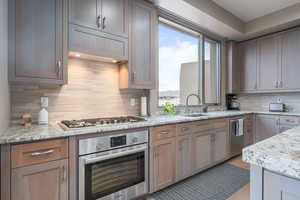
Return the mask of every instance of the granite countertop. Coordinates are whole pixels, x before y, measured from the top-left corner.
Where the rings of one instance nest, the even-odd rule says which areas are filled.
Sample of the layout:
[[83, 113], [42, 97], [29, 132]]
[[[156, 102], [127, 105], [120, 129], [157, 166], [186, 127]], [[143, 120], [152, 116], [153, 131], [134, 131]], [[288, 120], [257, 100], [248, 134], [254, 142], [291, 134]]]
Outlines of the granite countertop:
[[248, 163], [279, 173], [288, 176], [295, 178], [300, 179], [300, 126], [265, 140], [243, 149], [243, 160]]
[[178, 123], [205, 120], [218, 118], [235, 116], [254, 113], [253, 112], [235, 111], [220, 111], [218, 112], [213, 112], [205, 113], [205, 116], [197, 117], [188, 117], [180, 115], [172, 116], [155, 116], [147, 118], [147, 121], [139, 122], [128, 124], [124, 124], [110, 125], [90, 127], [69, 130], [65, 131], [57, 124], [43, 126], [35, 125], [31, 126], [33, 127], [26, 128], [22, 126], [15, 126], [9, 127], [5, 133], [0, 135], [0, 144], [5, 144], [27, 142], [42, 140], [58, 138], [88, 134], [95, 133], [100, 133], [114, 131], [124, 130], [138, 128], [145, 128], [155, 126]]
[[57, 124], [53, 124], [45, 126], [33, 125], [32, 127], [26, 128], [22, 126], [13, 126], [9, 127], [7, 131], [0, 135], [0, 144], [5, 144], [27, 142], [49, 139], [61, 138], [65, 137], [81, 135], [95, 133], [100, 133], [114, 131], [124, 130], [138, 128], [145, 128], [149, 127], [162, 125], [179, 123], [196, 121], [212, 119], [226, 117], [231, 117], [248, 114], [266, 114], [281, 115], [296, 116], [300, 116], [300, 113], [275, 113], [265, 112], [243, 111], [220, 111], [216, 112], [212, 112], [204, 113], [205, 116], [197, 117], [187, 117], [182, 115], [170, 116], [155, 116], [147, 118], [147, 121], [140, 122], [129, 124], [122, 124], [102, 126], [90, 127], [84, 128], [65, 131]]

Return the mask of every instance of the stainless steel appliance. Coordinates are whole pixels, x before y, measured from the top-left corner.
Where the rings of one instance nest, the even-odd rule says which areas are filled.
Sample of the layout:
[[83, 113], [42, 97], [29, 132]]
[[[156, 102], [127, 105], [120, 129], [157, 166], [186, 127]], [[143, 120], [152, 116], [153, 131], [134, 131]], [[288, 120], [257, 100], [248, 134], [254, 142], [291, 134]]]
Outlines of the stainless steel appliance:
[[142, 130], [140, 131], [130, 132], [117, 135], [90, 138], [79, 140], [79, 200], [129, 200], [148, 193], [148, 130]]
[[145, 121], [145, 119], [141, 117], [129, 116], [124, 116], [123, 117], [119, 117], [99, 118], [92, 119], [72, 120], [65, 120], [60, 122], [59, 125], [65, 130], [80, 128], [95, 126], [102, 126], [116, 124], [121, 124], [138, 122]]
[[230, 110], [240, 110], [240, 103], [238, 102], [238, 98], [236, 94], [226, 94], [226, 101], [227, 109]]
[[230, 120], [230, 129], [231, 147], [231, 155], [233, 156], [241, 154], [242, 150], [244, 146], [244, 119], [242, 118], [236, 118], [238, 119], [234, 119]]

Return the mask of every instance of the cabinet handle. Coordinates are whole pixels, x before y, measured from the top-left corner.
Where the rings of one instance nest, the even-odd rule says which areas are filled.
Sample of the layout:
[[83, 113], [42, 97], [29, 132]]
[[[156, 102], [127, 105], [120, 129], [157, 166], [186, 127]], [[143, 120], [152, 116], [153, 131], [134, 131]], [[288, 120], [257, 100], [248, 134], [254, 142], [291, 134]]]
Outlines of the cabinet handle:
[[106, 21], [106, 17], [103, 17], [102, 22], [102, 29], [105, 29], [106, 27], [105, 23]]
[[132, 72], [132, 82], [134, 82], [136, 77], [136, 72]]
[[188, 131], [190, 129], [186, 127], [184, 127], [180, 130], [184, 131]]
[[52, 149], [47, 151], [41, 152], [37, 152], [31, 153], [32, 158], [33, 157], [36, 157], [44, 155], [52, 154], [54, 151], [54, 149]]
[[65, 166], [63, 166], [62, 169], [62, 182], [66, 181], [67, 175], [67, 171]]
[[61, 71], [62, 64], [61, 60], [58, 60], [57, 63], [57, 74], [59, 75]]
[[101, 15], [97, 16], [96, 23], [98, 28], [102, 27], [101, 26], [101, 16], [99, 16]]

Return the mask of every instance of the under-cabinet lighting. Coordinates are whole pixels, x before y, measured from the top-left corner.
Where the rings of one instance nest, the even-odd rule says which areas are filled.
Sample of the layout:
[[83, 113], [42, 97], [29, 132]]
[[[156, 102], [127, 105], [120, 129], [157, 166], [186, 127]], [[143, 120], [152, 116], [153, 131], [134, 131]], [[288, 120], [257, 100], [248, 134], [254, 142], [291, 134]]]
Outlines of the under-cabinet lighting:
[[70, 51], [69, 54], [70, 57], [73, 57], [83, 59], [97, 61], [109, 63], [113, 63], [115, 64], [121, 62], [121, 60], [118, 60], [111, 57], [103, 57], [91, 55], [83, 53], [76, 52]]
[[81, 57], [81, 55], [77, 53], [76, 52], [75, 57]]

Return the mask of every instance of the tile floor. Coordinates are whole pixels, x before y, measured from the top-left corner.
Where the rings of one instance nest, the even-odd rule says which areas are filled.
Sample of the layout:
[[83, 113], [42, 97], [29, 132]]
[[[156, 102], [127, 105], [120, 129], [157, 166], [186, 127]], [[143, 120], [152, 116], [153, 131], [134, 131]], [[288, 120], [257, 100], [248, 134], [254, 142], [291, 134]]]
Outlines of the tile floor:
[[[226, 200], [250, 200], [250, 184], [248, 184], [235, 193], [230, 197]], [[250, 170], [250, 165], [242, 161], [242, 160], [241, 156], [234, 158], [228, 161], [227, 163], [249, 170]], [[154, 200], [156, 199], [150, 196], [150, 197], [145, 198], [148, 200]]]

